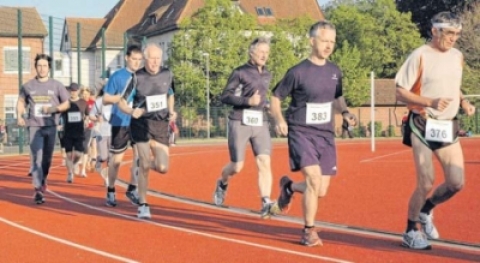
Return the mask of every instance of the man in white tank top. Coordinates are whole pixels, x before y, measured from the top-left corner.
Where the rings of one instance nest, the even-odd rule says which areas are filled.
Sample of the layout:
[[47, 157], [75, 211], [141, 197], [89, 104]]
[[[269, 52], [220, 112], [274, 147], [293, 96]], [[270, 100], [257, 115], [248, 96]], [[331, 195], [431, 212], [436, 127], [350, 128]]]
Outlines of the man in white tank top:
[[[450, 12], [442, 12], [432, 17], [432, 41], [413, 51], [402, 66], [396, 76], [396, 94], [397, 100], [405, 102], [410, 110], [409, 116], [406, 124], [403, 143], [412, 147], [417, 175], [417, 186], [409, 201], [407, 227], [403, 237], [403, 245], [412, 249], [431, 249], [428, 239], [439, 239], [439, 234], [433, 223], [433, 216], [432, 211], [434, 207], [448, 200], [454, 195], [461, 190], [464, 184], [464, 160], [461, 146], [457, 138], [458, 124], [456, 117], [460, 106], [468, 116], [474, 115], [475, 109], [468, 101], [464, 99], [460, 89], [462, 78], [463, 54], [453, 46], [460, 36], [462, 28], [460, 19]], [[432, 190], [435, 177], [432, 158], [433, 153], [444, 167], [445, 182], [437, 187], [429, 198], [428, 194]], [[416, 226], [420, 222], [421, 232]]]

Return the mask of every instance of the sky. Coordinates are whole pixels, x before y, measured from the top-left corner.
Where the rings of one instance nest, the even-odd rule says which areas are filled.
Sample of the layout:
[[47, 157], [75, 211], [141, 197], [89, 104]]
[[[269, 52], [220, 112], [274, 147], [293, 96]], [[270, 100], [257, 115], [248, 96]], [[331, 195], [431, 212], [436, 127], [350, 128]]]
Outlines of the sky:
[[[59, 18], [72, 17], [104, 17], [108, 12], [119, 0], [83, 0], [79, 1], [75, 0], [7, 0], [0, 0], [0, 6], [16, 6], [14, 7], [23, 6], [36, 7], [39, 13], [43, 16], [51, 16]], [[330, 0], [317, 0], [321, 6]]]

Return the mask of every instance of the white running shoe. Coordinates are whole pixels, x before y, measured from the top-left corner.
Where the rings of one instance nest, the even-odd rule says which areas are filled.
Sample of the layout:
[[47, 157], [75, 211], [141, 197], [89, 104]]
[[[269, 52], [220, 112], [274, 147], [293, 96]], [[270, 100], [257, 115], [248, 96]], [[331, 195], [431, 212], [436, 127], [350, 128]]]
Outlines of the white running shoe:
[[402, 246], [412, 249], [419, 250], [427, 250], [431, 249], [431, 246], [425, 234], [420, 231], [416, 230], [412, 230], [407, 233], [404, 233], [403, 236]]
[[220, 179], [218, 180], [217, 181], [215, 191], [213, 197], [213, 201], [215, 205], [219, 206], [223, 204], [225, 199], [226, 192], [226, 188], [224, 189], [220, 186], [221, 184], [221, 179]]
[[150, 209], [147, 203], [142, 205], [138, 207], [138, 212], [137, 217], [143, 219], [149, 219], [151, 218]]
[[439, 234], [434, 224], [433, 223], [433, 211], [431, 211], [430, 214], [422, 213], [419, 214], [419, 221], [421, 225], [422, 231], [424, 232], [428, 239], [439, 239]]

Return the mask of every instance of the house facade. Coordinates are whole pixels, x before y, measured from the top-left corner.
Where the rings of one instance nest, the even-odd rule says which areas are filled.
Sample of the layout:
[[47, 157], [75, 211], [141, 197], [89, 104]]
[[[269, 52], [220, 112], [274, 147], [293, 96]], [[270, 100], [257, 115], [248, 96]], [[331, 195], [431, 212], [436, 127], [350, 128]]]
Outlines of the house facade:
[[[44, 39], [48, 34], [46, 29], [39, 14], [35, 8], [26, 8], [0, 7], [0, 16], [4, 22], [0, 23], [0, 119], [5, 120], [7, 124], [16, 120], [16, 105], [18, 98], [20, 83], [24, 83], [36, 76], [34, 64], [34, 59], [36, 54], [43, 53], [44, 47]], [[18, 55], [19, 49], [18, 26], [17, 22], [18, 10], [21, 10], [22, 18], [22, 24], [27, 26], [22, 26], [22, 47], [20, 52], [22, 52], [22, 79], [19, 78], [19, 64]]]

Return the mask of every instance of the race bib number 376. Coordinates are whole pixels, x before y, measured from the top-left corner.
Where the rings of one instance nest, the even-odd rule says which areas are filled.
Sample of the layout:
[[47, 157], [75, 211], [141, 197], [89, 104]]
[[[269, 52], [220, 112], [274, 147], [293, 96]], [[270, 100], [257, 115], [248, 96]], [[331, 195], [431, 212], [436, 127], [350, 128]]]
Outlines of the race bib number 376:
[[332, 102], [327, 102], [329, 103], [307, 103], [306, 106], [306, 123], [309, 124], [322, 124], [329, 123], [331, 120]]
[[427, 141], [431, 141], [449, 143], [453, 142], [453, 122], [449, 120], [443, 120], [427, 119], [426, 128], [425, 138]]

